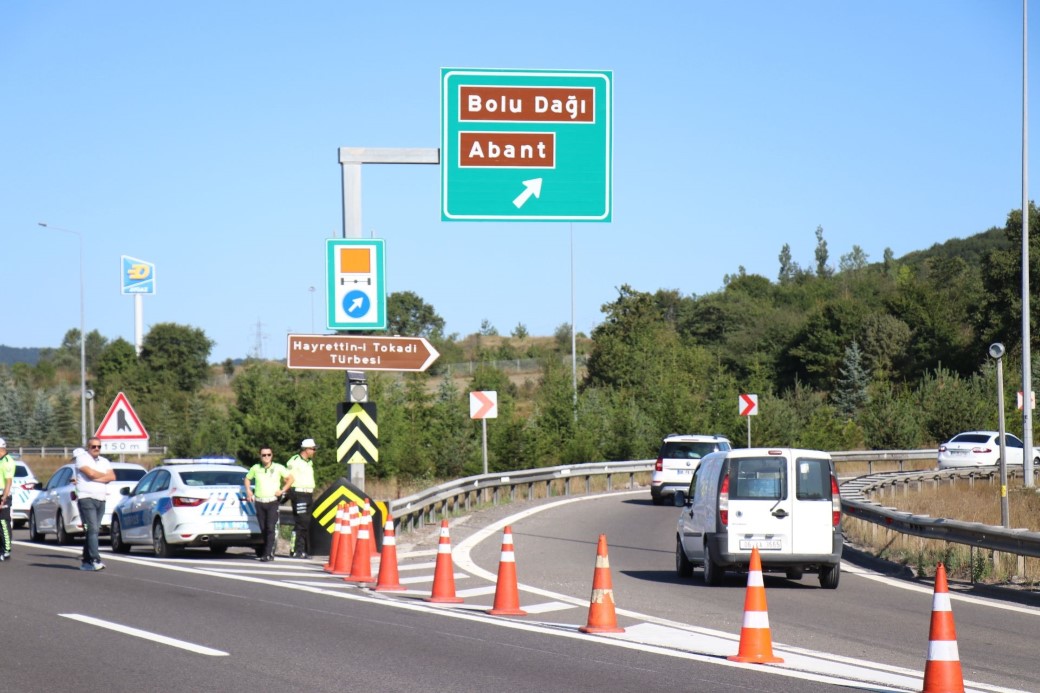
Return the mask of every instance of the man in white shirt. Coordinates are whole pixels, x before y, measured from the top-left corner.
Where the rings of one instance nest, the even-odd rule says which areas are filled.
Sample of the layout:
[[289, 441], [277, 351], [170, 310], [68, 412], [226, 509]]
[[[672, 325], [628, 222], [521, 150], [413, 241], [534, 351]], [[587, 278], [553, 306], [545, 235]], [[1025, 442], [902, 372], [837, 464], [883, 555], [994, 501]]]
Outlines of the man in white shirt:
[[106, 483], [116, 479], [109, 461], [100, 455], [101, 443], [99, 439], [91, 437], [87, 442], [87, 449], [78, 448], [73, 451], [76, 467], [76, 486], [77, 504], [86, 535], [80, 570], [99, 571], [104, 569], [105, 565], [101, 562], [98, 545], [100, 522], [104, 514], [107, 492]]

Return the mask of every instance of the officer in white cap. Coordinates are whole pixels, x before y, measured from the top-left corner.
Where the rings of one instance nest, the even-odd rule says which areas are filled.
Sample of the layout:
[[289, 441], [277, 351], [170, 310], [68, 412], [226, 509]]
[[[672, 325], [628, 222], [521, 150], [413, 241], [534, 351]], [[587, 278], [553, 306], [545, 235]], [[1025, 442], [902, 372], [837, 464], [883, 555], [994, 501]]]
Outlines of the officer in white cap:
[[293, 479], [290, 496], [294, 517], [294, 536], [291, 548], [291, 558], [309, 558], [309, 530], [315, 479], [313, 465], [313, 459], [316, 449], [316, 444], [313, 438], [306, 438], [301, 442], [300, 452], [289, 459], [286, 466]]

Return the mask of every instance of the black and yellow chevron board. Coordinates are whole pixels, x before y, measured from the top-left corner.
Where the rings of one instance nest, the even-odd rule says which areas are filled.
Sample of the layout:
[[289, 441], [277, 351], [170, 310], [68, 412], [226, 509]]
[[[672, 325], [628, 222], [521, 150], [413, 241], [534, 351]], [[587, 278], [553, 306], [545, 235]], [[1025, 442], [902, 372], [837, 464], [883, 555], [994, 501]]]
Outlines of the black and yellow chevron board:
[[317, 498], [313, 501], [311, 514], [313, 518], [312, 527], [317, 526], [312, 531], [312, 538], [317, 534], [331, 535], [335, 528], [335, 520], [336, 512], [339, 502], [354, 502], [360, 507], [368, 506], [369, 510], [373, 513], [373, 529], [377, 542], [377, 547], [381, 548], [383, 526], [388, 512], [388, 504], [383, 501], [374, 501], [366, 502], [369, 497], [366, 493], [351, 483], [345, 477], [341, 477], [333, 483]]
[[376, 403], [342, 402], [337, 405], [337, 459], [344, 464], [359, 464], [374, 463], [378, 461], [378, 429], [376, 413]]

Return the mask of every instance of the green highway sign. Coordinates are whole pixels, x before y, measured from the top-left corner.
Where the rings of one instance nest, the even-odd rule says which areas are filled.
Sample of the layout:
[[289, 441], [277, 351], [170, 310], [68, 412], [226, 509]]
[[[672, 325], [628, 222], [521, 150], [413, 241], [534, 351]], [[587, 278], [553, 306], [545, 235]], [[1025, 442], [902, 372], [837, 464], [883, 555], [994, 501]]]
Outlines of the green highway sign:
[[612, 197], [612, 72], [554, 70], [470, 69], [442, 68], [441, 163], [441, 213], [443, 221], [611, 221]]

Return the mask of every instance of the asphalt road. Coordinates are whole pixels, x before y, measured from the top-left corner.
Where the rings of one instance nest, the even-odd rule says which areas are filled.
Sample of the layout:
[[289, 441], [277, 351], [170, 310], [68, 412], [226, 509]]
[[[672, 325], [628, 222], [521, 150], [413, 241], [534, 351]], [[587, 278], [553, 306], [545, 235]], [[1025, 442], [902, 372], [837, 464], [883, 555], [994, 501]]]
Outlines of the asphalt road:
[[[728, 664], [723, 656], [737, 651], [746, 579], [734, 574], [719, 588], [707, 588], [698, 579], [678, 580], [674, 571], [674, 508], [655, 507], [641, 493], [568, 502], [501, 506], [452, 521], [457, 591], [466, 603], [450, 607], [427, 604], [435, 557], [435, 526], [399, 538], [400, 576], [410, 591], [396, 596], [376, 595], [324, 574], [318, 561], [281, 560], [261, 565], [244, 553], [215, 557], [202, 550], [182, 559], [158, 561], [135, 551], [129, 558], [105, 555], [108, 569], [98, 573], [78, 572], [78, 548], [17, 542], [12, 562], [0, 564], [0, 600], [6, 637], [0, 650], [0, 691], [92, 690], [117, 692], [173, 688], [231, 691], [284, 690], [340, 691], [360, 685], [388, 691], [749, 691], [914, 690], [914, 685], [827, 683], [822, 675], [803, 673], [825, 660], [835, 680], [848, 679], [862, 661], [875, 662], [874, 678], [923, 672], [931, 604], [931, 586], [845, 572], [838, 591], [819, 590], [814, 575], [795, 582], [766, 576], [773, 647], [788, 661], [784, 667]], [[982, 685], [974, 690], [1040, 690], [1040, 680], [1033, 667], [1039, 598], [1027, 595], [1023, 601], [976, 599], [954, 599], [954, 610], [965, 679]], [[628, 631], [622, 636], [588, 636], [576, 631], [587, 619], [598, 534], [607, 534], [618, 621]], [[531, 612], [527, 617], [497, 618], [482, 614], [493, 602], [503, 520], [512, 522], [522, 606]], [[814, 651], [813, 664], [796, 665], [805, 651]]]

